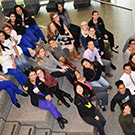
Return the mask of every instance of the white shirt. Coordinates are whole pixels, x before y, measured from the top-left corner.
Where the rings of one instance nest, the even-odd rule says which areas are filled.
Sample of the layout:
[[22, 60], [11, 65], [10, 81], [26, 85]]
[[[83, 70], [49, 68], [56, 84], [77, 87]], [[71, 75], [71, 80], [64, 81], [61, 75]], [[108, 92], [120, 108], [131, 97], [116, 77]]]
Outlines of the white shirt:
[[10, 55], [14, 53], [10, 50], [6, 49], [5, 50], [4, 52], [2, 49], [2, 56], [0, 56], [2, 60], [1, 62], [3, 62], [1, 64], [3, 68], [3, 72], [6, 73], [7, 73], [9, 68], [13, 69], [12, 63], [13, 65], [12, 59]]
[[12, 52], [15, 58], [16, 54], [16, 53], [13, 47], [14, 46], [16, 46], [20, 56], [22, 53], [23, 53], [21, 48], [18, 46], [17, 47], [15, 42], [10, 40], [11, 39], [8, 39], [3, 42], [5, 43], [2, 43], [3, 45], [8, 47]]
[[[121, 76], [120, 80], [122, 80], [124, 82], [125, 86], [125, 87], [129, 89], [132, 95], [135, 95], [135, 86], [132, 81], [129, 75], [125, 73]], [[131, 71], [131, 74], [130, 74], [132, 78], [134, 81], [135, 83], [135, 72], [133, 71]]]
[[11, 30], [11, 32], [10, 36], [14, 38], [14, 39], [18, 41], [17, 44], [19, 44], [22, 38], [22, 36], [21, 35], [17, 35], [17, 32], [15, 30]]

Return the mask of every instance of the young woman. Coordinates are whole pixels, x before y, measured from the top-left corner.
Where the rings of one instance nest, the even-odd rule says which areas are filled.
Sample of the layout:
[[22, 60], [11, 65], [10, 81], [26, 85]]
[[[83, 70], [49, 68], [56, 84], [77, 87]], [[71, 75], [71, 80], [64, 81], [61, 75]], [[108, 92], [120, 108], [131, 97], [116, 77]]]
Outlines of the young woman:
[[14, 12], [10, 12], [9, 14], [9, 18], [10, 18], [8, 22], [10, 25], [11, 23], [11, 25], [17, 33], [17, 35], [21, 35], [23, 37], [19, 39], [18, 42], [18, 46], [20, 46], [26, 56], [31, 57], [31, 55], [28, 49], [28, 48], [35, 49], [36, 47], [36, 46], [33, 42], [33, 41], [36, 42], [38, 41], [38, 38], [35, 36], [34, 35], [29, 28], [24, 27], [22, 24], [22, 22], [16, 20], [16, 16]]
[[70, 104], [63, 98], [66, 97], [70, 100], [71, 103], [73, 100], [73, 99], [70, 94], [67, 93], [62, 90], [59, 89], [59, 85], [57, 80], [52, 76], [50, 74], [45, 68], [40, 67], [36, 67], [35, 70], [37, 75], [41, 81], [45, 83], [45, 85], [47, 85], [49, 89], [51, 95], [51, 97], [54, 93], [58, 99], [62, 101], [62, 102], [66, 107], [70, 107]]
[[121, 113], [119, 117], [119, 122], [122, 129], [125, 135], [135, 135], [135, 123], [133, 121], [133, 117], [131, 113], [131, 109], [129, 105], [126, 103], [125, 104], [121, 104], [120, 108], [121, 106]]
[[16, 31], [12, 29], [12, 26], [11, 25], [7, 23], [8, 24], [6, 24], [2, 27], [5, 33], [10, 36], [11, 43], [12, 42], [13, 42], [17, 44], [17, 49], [20, 50], [19, 53], [21, 60], [21, 62], [18, 58], [16, 54], [14, 57], [15, 57], [15, 63], [19, 69], [21, 69], [22, 72], [26, 72], [25, 66], [27, 69], [33, 68], [32, 67], [28, 61], [26, 59], [21, 49], [18, 44], [19, 41], [20, 43], [19, 39], [21, 39], [21, 35], [17, 35]]
[[94, 93], [95, 97], [92, 98], [92, 101], [98, 100], [101, 101], [99, 107], [103, 110], [101, 111], [106, 111], [106, 108], [105, 107], [108, 103], [108, 96], [107, 89], [104, 87], [91, 87], [91, 85], [87, 82], [85, 77], [81, 76], [80, 72], [78, 70], [74, 70], [76, 71], [72, 71], [74, 72], [71, 74], [73, 78], [74, 82], [75, 83], [80, 82], [88, 87], [89, 87], [90, 91], [92, 91]]
[[83, 58], [85, 59], [82, 59], [81, 64], [83, 67], [83, 72], [84, 76], [88, 82], [92, 87], [95, 86], [97, 86], [102, 87], [102, 86], [106, 88], [110, 89], [113, 87], [109, 85], [109, 84], [101, 75], [103, 68], [100, 63], [96, 61], [92, 62], [91, 62], [87, 59]]
[[29, 94], [31, 98], [31, 104], [35, 106], [48, 111], [53, 115], [56, 120], [57, 118], [57, 120], [59, 124], [61, 129], [62, 127], [62, 130], [65, 126], [63, 125], [69, 122], [61, 116], [63, 115], [56, 109], [56, 108], [52, 103], [50, 92], [48, 88], [37, 76], [35, 70], [29, 70], [29, 73], [27, 81], [25, 83], [24, 87], [23, 87], [27, 92]]
[[29, 27], [32, 32], [35, 33], [38, 38], [42, 38], [41, 39], [46, 45], [47, 41], [45, 40], [45, 36], [44, 35], [36, 23], [36, 21], [30, 16], [29, 12], [24, 9], [19, 5], [17, 5], [14, 7], [14, 11], [16, 15], [18, 20], [22, 22], [23, 26], [28, 27]]
[[78, 46], [78, 48], [80, 44], [79, 40], [80, 36], [80, 27], [74, 24], [72, 24], [67, 10], [65, 9], [63, 4], [61, 2], [57, 2], [56, 5], [56, 9], [59, 16], [62, 20], [63, 22], [69, 30], [75, 39], [77, 40]]
[[71, 68], [76, 69], [76, 66], [73, 64], [68, 60], [64, 57], [64, 53], [61, 47], [61, 45], [57, 44], [55, 40], [52, 38], [51, 37], [48, 41], [49, 47], [48, 49], [51, 54], [63, 65], [69, 65]]
[[84, 21], [82, 22], [81, 23], [81, 35], [80, 36], [82, 44], [85, 50], [87, 49], [87, 43], [85, 38], [89, 35], [89, 29], [88, 24]]
[[6, 89], [5, 90], [9, 93], [12, 103], [18, 108], [22, 107], [21, 106], [18, 102], [18, 101], [15, 94], [21, 95], [22, 96], [27, 97], [28, 95], [20, 90], [13, 82], [0, 75], [0, 90]]
[[21, 85], [22, 86], [23, 86], [25, 82], [27, 79], [27, 78], [23, 73], [16, 69], [16, 67], [14, 57], [12, 50], [11, 50], [7, 47], [3, 45], [5, 41], [5, 37], [2, 32], [1, 34], [0, 32], [0, 50], [1, 64], [4, 74], [14, 75], [14, 76]]
[[74, 102], [82, 119], [87, 123], [96, 127], [97, 128], [100, 135], [105, 135], [104, 127], [106, 122], [106, 121], [102, 115], [91, 102], [91, 99], [92, 95], [89, 90], [87, 86], [83, 85], [83, 84], [78, 82], [77, 84], [76, 82], [74, 89], [75, 95]]
[[74, 38], [75, 40], [74, 45], [76, 49], [77, 50], [80, 45], [81, 44], [77, 42], [80, 42], [78, 40], [80, 39], [75, 38], [75, 36], [71, 34], [71, 33], [64, 23], [63, 24], [63, 20], [59, 17], [57, 13], [50, 13], [50, 16], [51, 20], [55, 25], [61, 35], [65, 35], [65, 38], [67, 36], [71, 38]]
[[131, 54], [129, 58], [129, 62], [128, 63], [130, 64], [132, 71], [135, 71], [135, 53], [131, 53]]
[[72, 85], [72, 81], [73, 81], [71, 77], [70, 76], [70, 72], [73, 71], [66, 66], [64, 66], [57, 61], [49, 51], [45, 50], [45, 48], [41, 46], [38, 46], [36, 49], [36, 53], [37, 59], [39, 66], [46, 68], [52, 76], [56, 77], [54, 78], [61, 77], [66, 76], [66, 77], [69, 81]]
[[60, 35], [55, 25], [54, 26], [54, 22], [53, 24], [52, 22], [48, 24], [48, 29], [47, 27], [48, 31], [47, 29], [48, 35], [48, 36], [46, 37], [55, 39], [56, 43], [58, 44], [59, 43], [61, 45], [62, 49], [67, 48], [69, 51], [69, 58], [72, 60], [78, 61], [77, 57], [78, 58], [81, 58], [81, 55], [80, 57], [76, 51], [76, 49], [75, 49], [73, 44], [73, 40], [70, 36], [66, 36], [66, 37], [62, 35]]
[[89, 27], [94, 26], [96, 30], [96, 32], [100, 33], [101, 34], [103, 39], [108, 40], [109, 40], [111, 46], [111, 50], [115, 52], [115, 53], [119, 53], [118, 52], [117, 50], [118, 46], [114, 45], [114, 38], [112, 33], [107, 30], [106, 29], [103, 21], [101, 17], [99, 17], [99, 15], [98, 11], [94, 10], [92, 13], [92, 18], [88, 23], [88, 25]]

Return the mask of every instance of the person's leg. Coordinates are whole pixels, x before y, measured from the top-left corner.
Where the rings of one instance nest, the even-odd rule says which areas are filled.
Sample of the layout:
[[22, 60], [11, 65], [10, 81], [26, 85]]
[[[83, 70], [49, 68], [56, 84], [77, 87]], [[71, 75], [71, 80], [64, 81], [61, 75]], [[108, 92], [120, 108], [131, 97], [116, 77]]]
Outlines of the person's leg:
[[27, 79], [27, 78], [23, 73], [16, 69], [8, 69], [8, 73], [6, 74], [9, 74], [14, 75], [14, 76], [20, 84], [22, 86], [23, 86]]
[[114, 48], [114, 37], [112, 33], [108, 31], [107, 32], [108, 38], [112, 49], [113, 46]]
[[63, 77], [65, 76], [69, 81], [72, 85], [73, 84], [73, 80], [71, 76], [70, 77], [70, 73], [72, 70], [71, 69], [67, 69], [67, 71], [65, 72], [55, 71], [57, 72], [52, 72], [51, 75], [56, 78]]
[[22, 63], [18, 58], [19, 57], [15, 56], [15, 63], [17, 67], [18, 68], [23, 72], [25, 72], [25, 69]]
[[38, 35], [41, 39], [45, 39], [45, 37], [41, 30], [38, 26], [39, 25], [30, 25], [30, 28], [34, 29], [37, 33]]
[[104, 66], [105, 64], [105, 73], [110, 73], [110, 68], [111, 62], [109, 60], [103, 59], [102, 60]]
[[56, 119], [60, 117], [62, 117], [62, 115], [56, 108], [52, 103], [52, 101], [46, 100], [47, 99], [43, 100], [39, 99], [39, 108], [46, 110], [48, 110], [54, 117]]
[[36, 41], [37, 43], [38, 39], [31, 31], [30, 28], [26, 28], [26, 30], [25, 34], [31, 38], [35, 43]]
[[84, 47], [85, 51], [87, 48], [87, 44], [85, 39], [83, 35], [80, 35], [81, 42], [83, 47]]
[[105, 79], [101, 76], [99, 80], [98, 81], [100, 84], [106, 88], [108, 88], [109, 84]]
[[102, 85], [97, 81], [93, 81], [91, 82], [87, 82], [93, 87], [102, 87]]
[[13, 103], [13, 104], [17, 104], [18, 101], [15, 96], [15, 92], [10, 86], [9, 88], [9, 83], [8, 85], [9, 81], [3, 81], [1, 82], [0, 83], [0, 90], [4, 89], [8, 92]]
[[24, 54], [29, 57], [31, 57], [31, 55], [28, 50], [27, 47], [26, 47], [21, 44], [17, 44], [20, 48], [21, 46], [21, 50], [22, 49]]
[[31, 38], [26, 35], [23, 35], [20, 43], [26, 47], [34, 49], [36, 48], [36, 45], [32, 42]]
[[28, 61], [26, 59], [23, 53], [20, 55], [20, 59], [21, 58], [23, 65], [24, 65], [29, 69], [32, 67]]

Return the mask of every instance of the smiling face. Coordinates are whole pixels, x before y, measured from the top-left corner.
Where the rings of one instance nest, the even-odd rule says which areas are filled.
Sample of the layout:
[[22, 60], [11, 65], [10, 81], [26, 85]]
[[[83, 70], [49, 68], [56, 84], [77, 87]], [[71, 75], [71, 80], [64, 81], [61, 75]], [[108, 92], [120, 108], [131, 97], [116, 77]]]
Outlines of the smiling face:
[[53, 33], [55, 33], [56, 29], [56, 27], [53, 22], [52, 24], [51, 22], [50, 27], [50, 31]]
[[55, 23], [59, 22], [59, 18], [58, 14], [54, 14], [53, 16], [53, 20]]
[[118, 88], [119, 93], [122, 95], [124, 95], [126, 90], [125, 85], [124, 84], [120, 84]]
[[130, 47], [134, 49], [135, 49], [135, 41], [132, 41], [131, 44], [129, 44]]
[[95, 46], [93, 41], [89, 41], [87, 46], [92, 52], [94, 50]]
[[16, 8], [16, 13], [21, 16], [22, 16], [23, 13], [21, 8], [19, 7]]
[[129, 75], [131, 74], [131, 70], [132, 71], [130, 66], [126, 66], [124, 70], [125, 73]]
[[93, 36], [94, 36], [96, 31], [95, 30], [94, 28], [90, 28], [89, 30], [89, 34]]
[[75, 71], [75, 74], [78, 81], [81, 77], [81, 74], [77, 71]]
[[99, 15], [96, 11], [92, 16], [93, 19], [96, 20], [99, 18]]
[[10, 18], [11, 22], [15, 22], [16, 18], [15, 14], [11, 14], [9, 18]]
[[5, 36], [1, 31], [0, 36], [0, 42], [2, 42], [3, 43], [5, 39]]
[[43, 58], [45, 56], [45, 52], [43, 48], [41, 50], [40, 48], [39, 54], [38, 54], [40, 58]]
[[36, 79], [37, 76], [35, 71], [31, 71], [33, 72], [30, 72], [28, 77], [32, 83], [33, 82], [37, 80]]
[[8, 27], [6, 27], [3, 29], [6, 34], [9, 35], [11, 34], [11, 29]]
[[60, 4], [58, 4], [58, 11], [61, 12], [63, 11], [63, 6]]
[[44, 72], [40, 69], [36, 71], [37, 76], [40, 78], [44, 78]]
[[49, 45], [53, 50], [57, 45], [55, 40], [51, 40], [49, 43]]
[[87, 61], [86, 60], [82, 63], [83, 67], [93, 69], [93, 65], [92, 65]]
[[77, 84], [76, 90], [77, 94], [82, 95], [84, 90], [83, 90], [82, 86], [78, 85]]
[[131, 60], [135, 65], [135, 54], [131, 59]]
[[130, 109], [129, 105], [126, 105], [123, 111], [124, 114], [126, 115], [131, 114], [131, 107]]

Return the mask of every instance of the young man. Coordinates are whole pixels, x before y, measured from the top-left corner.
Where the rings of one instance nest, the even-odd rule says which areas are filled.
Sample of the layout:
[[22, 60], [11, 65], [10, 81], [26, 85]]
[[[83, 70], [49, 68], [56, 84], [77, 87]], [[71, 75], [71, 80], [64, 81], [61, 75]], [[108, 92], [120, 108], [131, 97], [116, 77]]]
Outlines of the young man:
[[[105, 72], [106, 76], [111, 77], [114, 75], [110, 74], [110, 68], [111, 62], [110, 61], [105, 59], [101, 59], [101, 55], [100, 57], [98, 50], [95, 46], [93, 41], [88, 41], [88, 46], [87, 44], [88, 49], [86, 50], [85, 51], [83, 55], [83, 58], [85, 58], [91, 61], [92, 62], [96, 60], [102, 65], [102, 66], [105, 65]], [[96, 59], [95, 58], [96, 56]]]
[[110, 114], [114, 114], [113, 113], [115, 110], [114, 109], [117, 103], [118, 104], [120, 105], [124, 103], [130, 104], [128, 105], [131, 107], [132, 113], [135, 117], [135, 106], [133, 98], [129, 90], [130, 89], [125, 88], [125, 86], [122, 80], [117, 80], [119, 81], [115, 82], [115, 84], [117, 87], [118, 91], [116, 95], [115, 95], [111, 101], [110, 110]]
[[129, 62], [129, 58], [131, 53], [135, 53], [135, 39], [130, 39], [129, 42], [129, 46], [127, 50], [126, 50], [124, 55], [125, 57], [125, 62], [128, 63]]
[[114, 43], [114, 38], [112, 33], [107, 30], [106, 29], [103, 21], [101, 17], [99, 17], [99, 15], [98, 11], [94, 10], [92, 13], [92, 18], [89, 22], [88, 25], [89, 27], [94, 26], [96, 30], [96, 32], [100, 33], [102, 35], [103, 39], [109, 40], [111, 46], [111, 50], [115, 52], [115, 53], [119, 53], [118, 52], [116, 49], [119, 47], [117, 46], [115, 46]]
[[135, 72], [131, 70], [131, 66], [130, 65], [126, 63], [127, 64], [124, 64], [123, 68], [124, 74], [121, 76], [120, 81], [121, 79], [124, 83], [126, 88], [128, 88], [133, 96], [134, 100], [135, 98]]

